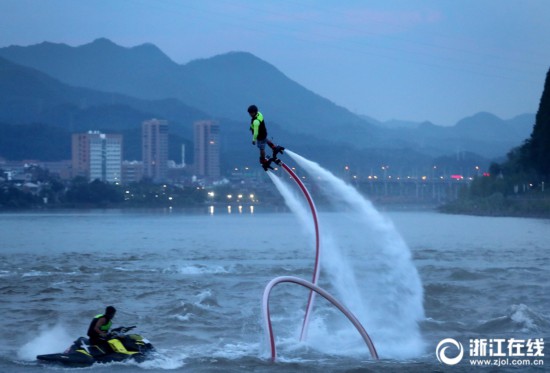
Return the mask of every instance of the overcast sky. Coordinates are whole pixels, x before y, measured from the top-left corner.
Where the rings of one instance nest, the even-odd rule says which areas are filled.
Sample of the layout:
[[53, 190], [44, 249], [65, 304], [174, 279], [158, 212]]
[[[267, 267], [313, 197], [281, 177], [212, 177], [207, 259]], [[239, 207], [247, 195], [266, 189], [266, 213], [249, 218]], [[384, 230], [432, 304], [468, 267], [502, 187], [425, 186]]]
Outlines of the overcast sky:
[[174, 61], [183, 64], [198, 58], [206, 58], [231, 51], [247, 51], [272, 64], [289, 77], [307, 88], [354, 112], [381, 120], [398, 119], [420, 121], [428, 120], [439, 125], [452, 125], [461, 119], [481, 111], [491, 112], [506, 120], [522, 113], [537, 113], [546, 73], [550, 67], [550, 0], [271, 0], [0, 0], [0, 47], [12, 45], [29, 45], [47, 41], [77, 46], [105, 37], [122, 46], [130, 47], [148, 42], [156, 45]]

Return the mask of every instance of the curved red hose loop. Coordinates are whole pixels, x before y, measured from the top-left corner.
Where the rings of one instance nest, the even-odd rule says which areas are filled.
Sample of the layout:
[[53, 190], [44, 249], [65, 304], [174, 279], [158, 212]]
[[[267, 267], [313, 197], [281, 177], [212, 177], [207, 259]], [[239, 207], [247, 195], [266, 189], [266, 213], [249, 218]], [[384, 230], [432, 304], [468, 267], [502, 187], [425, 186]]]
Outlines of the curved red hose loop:
[[367, 346], [372, 357], [377, 360], [379, 359], [378, 354], [374, 345], [368, 334], [356, 317], [344, 306], [325, 290], [305, 280], [291, 276], [281, 276], [270, 281], [264, 290], [262, 306], [264, 319], [269, 336], [271, 351], [271, 357], [272, 361], [276, 361], [276, 348], [273, 330], [270, 317], [269, 304], [269, 298], [272, 288], [279, 283], [285, 282], [294, 283], [303, 286], [320, 295], [330, 302], [340, 310], [352, 323], [361, 335]]

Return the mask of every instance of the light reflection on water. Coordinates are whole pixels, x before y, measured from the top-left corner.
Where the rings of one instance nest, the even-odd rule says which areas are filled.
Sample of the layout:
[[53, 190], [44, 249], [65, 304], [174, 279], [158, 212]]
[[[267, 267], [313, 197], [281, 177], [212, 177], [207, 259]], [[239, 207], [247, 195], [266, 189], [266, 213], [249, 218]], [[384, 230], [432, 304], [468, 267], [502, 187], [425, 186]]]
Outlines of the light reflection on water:
[[[244, 208], [243, 205], [238, 205], [237, 208], [239, 214], [247, 213], [250, 214], [254, 214], [255, 210], [255, 209], [254, 205], [249, 205], [247, 209]], [[216, 213], [216, 206], [212, 205], [208, 206], [208, 214], [211, 215], [215, 215]], [[231, 205], [227, 205], [227, 207], [225, 211], [227, 214], [232, 214], [233, 210], [233, 206]]]

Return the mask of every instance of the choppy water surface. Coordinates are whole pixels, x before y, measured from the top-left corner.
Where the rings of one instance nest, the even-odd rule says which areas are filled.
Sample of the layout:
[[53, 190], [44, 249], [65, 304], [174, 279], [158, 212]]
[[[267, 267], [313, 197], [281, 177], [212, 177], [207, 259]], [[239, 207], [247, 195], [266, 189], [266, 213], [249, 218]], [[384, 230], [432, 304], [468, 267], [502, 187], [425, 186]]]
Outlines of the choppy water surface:
[[[123, 363], [79, 369], [94, 372], [159, 372], [169, 370], [198, 372], [235, 371], [279, 372], [360, 371], [473, 371], [464, 361], [452, 368], [441, 364], [434, 355], [437, 342], [452, 337], [467, 346], [470, 338], [543, 338], [550, 341], [550, 290], [548, 284], [550, 269], [550, 222], [546, 220], [455, 216], [426, 212], [385, 212], [404, 244], [394, 251], [386, 236], [359, 228], [350, 213], [320, 213], [321, 229], [326, 231], [322, 244], [329, 248], [323, 258], [320, 284], [341, 300], [360, 318], [378, 348], [382, 361], [374, 362], [355, 329], [323, 299], [317, 299], [307, 342], [298, 342], [308, 291], [288, 284], [277, 285], [272, 294], [271, 311], [280, 360], [272, 364], [261, 320], [261, 298], [265, 285], [274, 277], [285, 275], [311, 279], [314, 253], [311, 237], [302, 220], [289, 213], [264, 213], [258, 208], [255, 213], [206, 213], [106, 211], [0, 214], [0, 309], [3, 321], [0, 355], [0, 372], [58, 371], [66, 368], [38, 366], [35, 355], [63, 351], [77, 336], [84, 335], [91, 318], [112, 303], [118, 310], [114, 325], [133, 325], [159, 349], [157, 358], [141, 364]], [[403, 314], [398, 299], [411, 305], [411, 315]], [[416, 298], [420, 297], [420, 309], [416, 309]], [[524, 371], [524, 367], [509, 370]]]

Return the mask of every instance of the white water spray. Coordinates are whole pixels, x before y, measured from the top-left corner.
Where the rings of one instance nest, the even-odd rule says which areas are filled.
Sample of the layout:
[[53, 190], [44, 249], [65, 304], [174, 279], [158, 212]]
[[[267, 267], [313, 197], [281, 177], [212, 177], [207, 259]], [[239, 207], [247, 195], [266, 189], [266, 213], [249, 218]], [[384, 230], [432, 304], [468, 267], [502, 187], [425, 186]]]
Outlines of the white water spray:
[[73, 339], [67, 331], [60, 323], [52, 327], [51, 325], [43, 325], [40, 329], [38, 335], [24, 345], [18, 350], [17, 354], [20, 359], [31, 361], [35, 361], [37, 355], [44, 354], [56, 353], [64, 351], [72, 343]]
[[[322, 283], [330, 283], [337, 293], [337, 297], [349, 308], [368, 329], [381, 357], [406, 358], [420, 355], [425, 349], [419, 329], [418, 322], [424, 318], [422, 285], [417, 271], [412, 261], [410, 251], [390, 220], [381, 215], [358, 191], [318, 165], [286, 149], [286, 153], [308, 172], [335, 206], [342, 209], [346, 214], [337, 214], [337, 220], [323, 223], [323, 232], [329, 228], [329, 238], [323, 233], [323, 271], [320, 277]], [[347, 340], [347, 332], [342, 337], [342, 341]]]
[[282, 181], [280, 177], [271, 172], [267, 172], [267, 174], [273, 182], [276, 187], [283, 197], [287, 206], [298, 218], [300, 222], [303, 227], [308, 227], [307, 232], [313, 236], [315, 232], [311, 223], [311, 214], [297, 194], [294, 191], [289, 184]]

